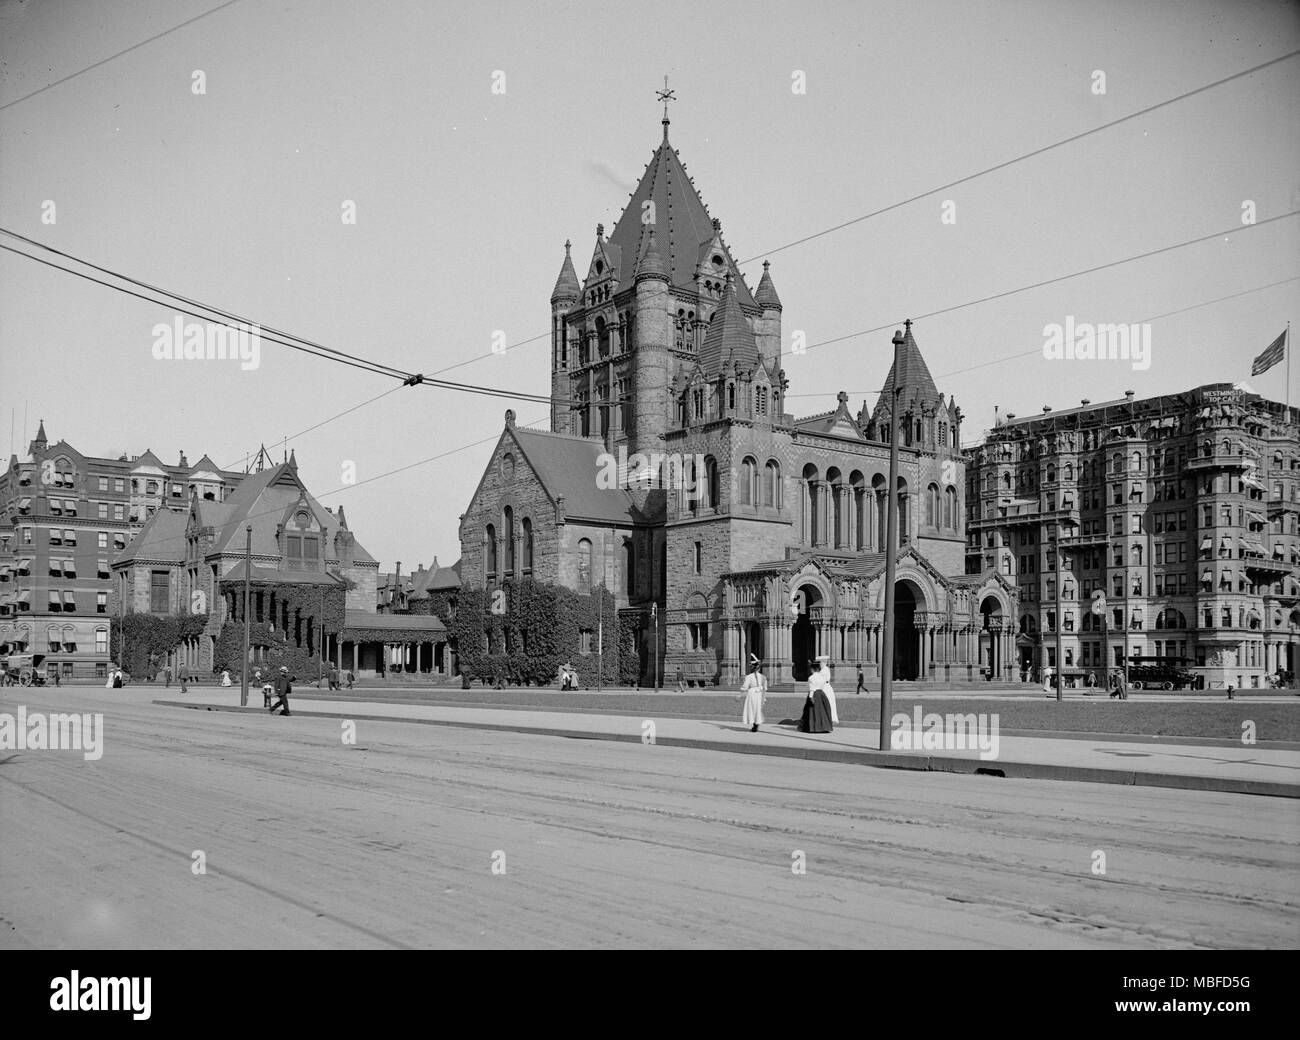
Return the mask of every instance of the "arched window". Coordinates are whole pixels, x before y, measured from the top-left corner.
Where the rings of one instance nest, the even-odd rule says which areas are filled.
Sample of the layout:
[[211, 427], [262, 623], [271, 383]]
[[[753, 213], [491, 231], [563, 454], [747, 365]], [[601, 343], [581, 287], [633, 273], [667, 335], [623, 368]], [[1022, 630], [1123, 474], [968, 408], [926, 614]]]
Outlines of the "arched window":
[[507, 574], [514, 574], [516, 567], [514, 521], [513, 508], [507, 505], [503, 511], [503, 535], [505, 542], [505, 569]]
[[955, 488], [950, 485], [945, 489], [944, 523], [945, 528], [955, 530], [958, 525], [958, 517], [957, 494]]
[[939, 519], [939, 494], [937, 485], [931, 483], [927, 489], [925, 504], [925, 523], [927, 527], [935, 527]]
[[635, 544], [632, 538], [626, 538], [624, 544], [624, 589], [628, 596], [634, 595], [636, 582], [636, 561]]
[[720, 500], [719, 474], [716, 461], [713, 456], [706, 456], [704, 461], [705, 475], [705, 491], [706, 497], [705, 504], [707, 508], [718, 508]]
[[1142, 457], [1140, 452], [1134, 452], [1131, 457], [1131, 468], [1133, 472], [1140, 472], [1142, 468]]
[[728, 409], [734, 411], [736, 406], [736, 400], [735, 383], [728, 383], [727, 387], [728, 395]]
[[756, 504], [755, 489], [757, 485], [757, 464], [753, 458], [747, 457], [743, 460], [739, 483], [739, 503], [745, 505]]
[[592, 592], [593, 546], [590, 540], [583, 538], [578, 542], [578, 591], [585, 594]]
[[525, 574], [530, 574], [534, 566], [534, 532], [530, 517], [522, 520], [523, 536], [523, 569]]
[[766, 462], [763, 499], [763, 505], [781, 509], [781, 484], [779, 464], [774, 460]]
[[1141, 545], [1136, 544], [1132, 546], [1132, 550], [1133, 566], [1142, 566], [1143, 553]]
[[596, 328], [599, 356], [606, 357], [610, 352], [610, 330], [605, 320], [601, 317], [597, 317], [596, 322]]
[[486, 541], [486, 574], [491, 577], [497, 573], [497, 544], [496, 531], [494, 525], [488, 524], [485, 531]]

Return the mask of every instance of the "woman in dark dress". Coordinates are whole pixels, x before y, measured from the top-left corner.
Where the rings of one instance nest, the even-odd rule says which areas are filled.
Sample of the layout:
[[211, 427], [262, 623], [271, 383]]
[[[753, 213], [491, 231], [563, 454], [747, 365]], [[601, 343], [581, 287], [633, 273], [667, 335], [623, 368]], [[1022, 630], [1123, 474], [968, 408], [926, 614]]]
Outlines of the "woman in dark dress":
[[[810, 691], [806, 701], [798, 728], [800, 732], [823, 733], [832, 732], [831, 715], [829, 703], [824, 692], [819, 688], [813, 688], [813, 684], [810, 680]], [[816, 664], [810, 661], [810, 669], [815, 672]]]

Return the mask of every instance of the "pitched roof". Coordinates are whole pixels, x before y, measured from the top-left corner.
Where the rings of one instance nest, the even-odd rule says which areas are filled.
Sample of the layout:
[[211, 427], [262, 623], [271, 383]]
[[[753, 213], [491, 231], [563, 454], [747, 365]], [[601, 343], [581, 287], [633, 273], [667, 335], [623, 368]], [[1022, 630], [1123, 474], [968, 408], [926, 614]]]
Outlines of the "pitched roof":
[[349, 631], [375, 631], [394, 630], [409, 631], [417, 633], [442, 633], [447, 630], [438, 617], [431, 615], [411, 615], [377, 614], [355, 609], [346, 609], [343, 628], [345, 633]]
[[636, 523], [633, 501], [624, 489], [603, 489], [597, 486], [597, 477], [602, 471], [601, 456], [607, 453], [602, 441], [515, 427], [508, 429], [552, 500], [563, 495], [566, 518], [602, 521], [621, 524]]
[[113, 561], [114, 566], [130, 563], [139, 560], [180, 563], [184, 560], [187, 517], [185, 513], [163, 508], [156, 511], [146, 522], [129, 544]]
[[[607, 258], [617, 266], [619, 278], [618, 292], [630, 287], [650, 232], [655, 234], [658, 250], [666, 266], [671, 284], [694, 291], [696, 270], [702, 246], [713, 239], [715, 232], [712, 219], [668, 139], [666, 126], [664, 137], [627, 204], [605, 246]], [[742, 304], [754, 306], [755, 301], [728, 249], [724, 246], [728, 267], [737, 278], [737, 293]], [[653, 201], [654, 224], [642, 224], [645, 201]]]
[[459, 559], [452, 567], [438, 567], [428, 585], [429, 591], [454, 588], [459, 588], [461, 584], [461, 562]]
[[723, 365], [729, 358], [733, 359], [738, 371], [749, 371], [758, 365], [759, 357], [755, 337], [738, 301], [733, 278], [729, 274], [722, 301], [709, 324], [699, 355], [699, 363], [707, 378], [713, 378], [721, 372]]
[[[285, 513], [303, 496], [322, 531], [322, 548], [327, 555], [333, 552], [335, 537], [340, 528], [339, 519], [311, 496], [298, 478], [295, 464], [283, 463], [275, 467], [247, 475], [221, 505], [225, 514], [224, 521], [216, 518], [208, 522], [207, 515], [214, 503], [202, 502], [200, 506], [204, 521], [221, 527], [214, 540], [212, 553], [243, 553], [245, 545], [244, 524], [251, 523], [253, 528], [252, 551], [257, 556], [280, 556], [280, 549], [276, 536], [276, 528]], [[354, 539], [352, 549], [353, 563], [373, 563], [377, 562]]]
[[941, 396], [911, 332], [911, 324], [908, 320], [900, 353], [901, 373], [895, 373], [896, 366], [892, 363], [878, 399], [873, 416], [883, 411], [887, 413], [891, 411], [893, 390], [896, 384], [902, 389], [901, 402], [904, 406], [914, 399], [931, 404]]
[[848, 394], [841, 390], [838, 397], [838, 407], [831, 411], [796, 420], [795, 424], [798, 429], [811, 433], [850, 438], [858, 440], [865, 439], [857, 422], [847, 409]]

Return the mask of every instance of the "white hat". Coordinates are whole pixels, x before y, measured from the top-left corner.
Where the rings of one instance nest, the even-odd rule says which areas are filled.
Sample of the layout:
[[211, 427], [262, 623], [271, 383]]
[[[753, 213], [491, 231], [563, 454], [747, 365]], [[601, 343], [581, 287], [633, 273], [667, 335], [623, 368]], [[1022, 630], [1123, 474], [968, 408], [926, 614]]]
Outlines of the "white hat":
[[820, 663], [825, 663], [830, 661], [830, 655], [820, 655], [815, 658]]

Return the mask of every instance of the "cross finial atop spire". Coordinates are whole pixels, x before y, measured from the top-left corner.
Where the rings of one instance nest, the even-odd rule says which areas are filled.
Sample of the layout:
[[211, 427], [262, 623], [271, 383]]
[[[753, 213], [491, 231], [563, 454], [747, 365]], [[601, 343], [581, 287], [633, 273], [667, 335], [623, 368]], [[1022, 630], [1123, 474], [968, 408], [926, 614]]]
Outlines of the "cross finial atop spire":
[[674, 91], [668, 88], [668, 78], [665, 74], [664, 81], [664, 89], [657, 92], [657, 98], [664, 103], [664, 114], [661, 122], [664, 128], [664, 138], [667, 140], [669, 122], [668, 113], [668, 102], [676, 100]]

